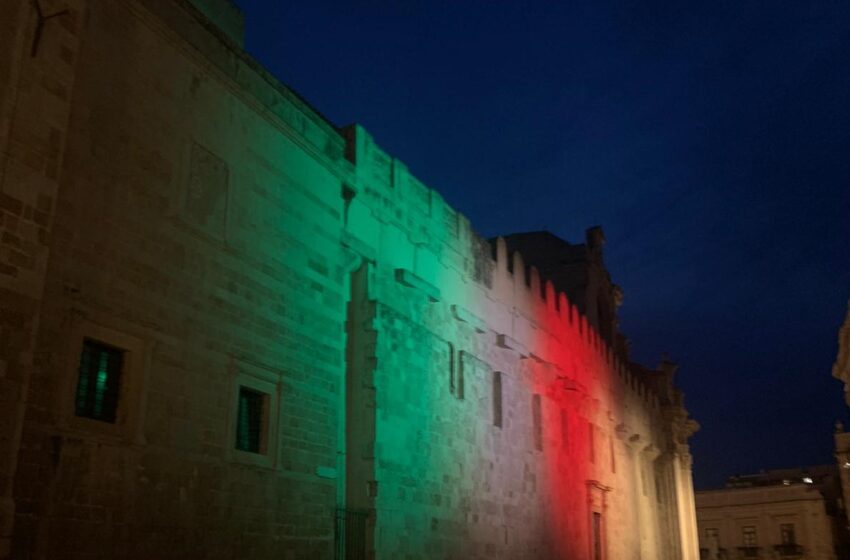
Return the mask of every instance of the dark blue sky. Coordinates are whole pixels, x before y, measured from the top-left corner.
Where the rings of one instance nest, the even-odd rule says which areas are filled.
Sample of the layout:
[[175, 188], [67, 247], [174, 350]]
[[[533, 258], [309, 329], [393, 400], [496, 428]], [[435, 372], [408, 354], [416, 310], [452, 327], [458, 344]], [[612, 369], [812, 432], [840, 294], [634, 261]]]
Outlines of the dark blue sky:
[[728, 475], [760, 469], [832, 462], [832, 421], [846, 415], [840, 383], [830, 377], [838, 332], [850, 294], [850, 5], [845, 2], [574, 2], [361, 0], [336, 4], [318, 1], [237, 0], [245, 12], [248, 51], [338, 125], [359, 122], [389, 151], [469, 218], [483, 236], [545, 228], [569, 240], [582, 241], [585, 227], [600, 223], [607, 233], [607, 265], [627, 296], [621, 314], [623, 329], [633, 341], [634, 357], [653, 365], [664, 351], [681, 364], [678, 381], [702, 430], [693, 439], [696, 486], [717, 485]]

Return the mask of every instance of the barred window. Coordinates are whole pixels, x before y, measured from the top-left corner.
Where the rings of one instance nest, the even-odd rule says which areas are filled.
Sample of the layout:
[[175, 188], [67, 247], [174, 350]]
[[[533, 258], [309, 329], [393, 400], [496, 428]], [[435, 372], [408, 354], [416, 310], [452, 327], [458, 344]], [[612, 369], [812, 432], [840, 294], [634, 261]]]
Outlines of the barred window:
[[124, 350], [110, 346], [94, 340], [86, 338], [83, 342], [83, 347], [80, 358], [78, 380], [75, 398], [75, 415], [104, 422], [115, 423], [116, 419], [122, 370], [124, 359]]
[[243, 386], [239, 390], [236, 435], [236, 448], [241, 451], [260, 454], [265, 453], [265, 420], [267, 395]]

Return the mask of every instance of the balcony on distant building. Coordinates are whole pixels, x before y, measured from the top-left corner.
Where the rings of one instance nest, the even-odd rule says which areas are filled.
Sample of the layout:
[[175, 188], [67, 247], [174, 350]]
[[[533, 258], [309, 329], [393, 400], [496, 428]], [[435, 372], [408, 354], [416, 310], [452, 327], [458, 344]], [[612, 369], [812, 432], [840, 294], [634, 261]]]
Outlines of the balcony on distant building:
[[710, 553], [710, 549], [706, 548], [700, 548], [700, 560], [729, 560], [729, 556], [726, 548], [718, 548], [717, 551], [716, 556], [712, 557]]
[[794, 543], [788, 543], [786, 544], [780, 544], [773, 547], [777, 556], [783, 559], [803, 558], [804, 550], [801, 545]]
[[755, 546], [740, 546], [737, 548], [738, 552], [738, 559], [758, 559], [762, 557], [761, 552], [761, 547]]

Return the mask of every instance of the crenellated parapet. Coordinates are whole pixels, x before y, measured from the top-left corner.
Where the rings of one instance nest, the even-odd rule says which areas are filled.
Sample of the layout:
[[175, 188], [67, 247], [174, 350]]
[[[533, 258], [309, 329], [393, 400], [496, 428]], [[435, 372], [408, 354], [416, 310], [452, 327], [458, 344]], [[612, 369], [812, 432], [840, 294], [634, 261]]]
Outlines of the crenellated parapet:
[[[349, 187], [354, 194], [348, 207], [346, 234], [372, 250], [374, 257], [389, 268], [408, 271], [426, 285], [442, 287], [446, 298], [442, 303], [476, 323], [480, 332], [489, 331], [496, 341], [542, 362], [555, 364], [553, 378], [575, 383], [575, 373], [558, 370], [557, 358], [549, 355], [555, 348], [581, 340], [585, 348], [619, 380], [617, 389], [657, 413], [675, 401], [678, 417], [688, 418], [671, 382], [658, 382], [666, 377], [662, 370], [649, 369], [629, 361], [627, 340], [617, 329], [616, 309], [622, 302], [622, 291], [611, 280], [602, 260], [603, 233], [600, 228], [589, 228], [585, 244], [572, 245], [548, 233], [533, 239], [521, 235], [484, 240], [473, 228], [468, 219], [450, 206], [440, 195], [413, 176], [404, 164], [381, 149], [363, 127], [354, 124], [340, 131], [347, 143], [346, 158], [354, 167]], [[537, 266], [541, 255], [529, 259], [519, 247], [539, 247], [554, 246], [558, 262], [543, 260], [544, 271]], [[452, 293], [477, 293], [476, 302], [451, 300]], [[536, 348], [542, 339], [555, 342], [547, 348]], [[570, 260], [566, 271], [559, 261]], [[687, 420], [676, 420], [681, 424], [693, 427]], [[455, 285], [464, 290], [444, 288]], [[445, 270], [454, 271], [448, 278]]]

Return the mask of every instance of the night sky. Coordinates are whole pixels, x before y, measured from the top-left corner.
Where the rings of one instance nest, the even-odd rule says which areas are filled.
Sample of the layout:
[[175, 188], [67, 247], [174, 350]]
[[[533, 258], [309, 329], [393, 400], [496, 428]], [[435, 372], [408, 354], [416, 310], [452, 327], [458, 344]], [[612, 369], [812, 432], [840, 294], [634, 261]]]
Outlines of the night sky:
[[336, 124], [362, 123], [383, 148], [406, 163], [414, 174], [466, 215], [483, 236], [542, 229], [579, 243], [587, 226], [602, 224], [607, 236], [606, 262], [625, 295], [620, 324], [632, 341], [633, 357], [653, 366], [664, 351], [681, 364], [677, 383], [686, 392], [686, 405], [703, 427], [692, 441], [696, 487], [718, 486], [731, 474], [831, 462], [833, 420], [848, 417], [840, 383], [831, 377], [839, 329], [850, 297], [850, 4], [843, 2], [554, 2], [369, 0], [336, 4], [317, 1], [236, 0], [245, 12], [248, 52]]

